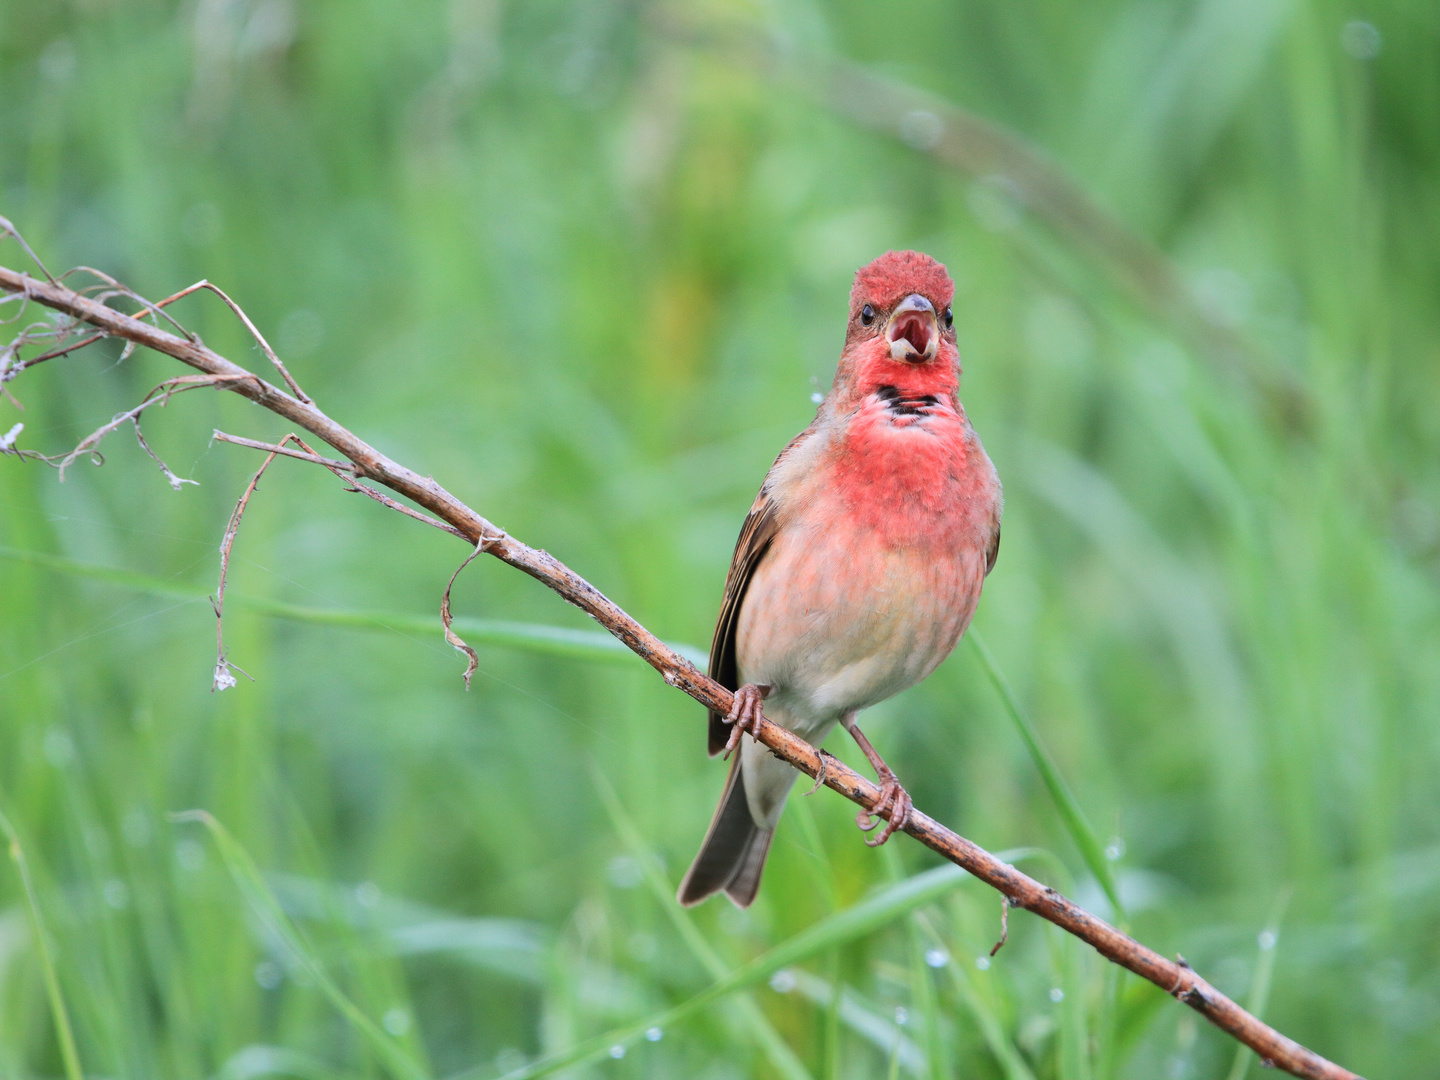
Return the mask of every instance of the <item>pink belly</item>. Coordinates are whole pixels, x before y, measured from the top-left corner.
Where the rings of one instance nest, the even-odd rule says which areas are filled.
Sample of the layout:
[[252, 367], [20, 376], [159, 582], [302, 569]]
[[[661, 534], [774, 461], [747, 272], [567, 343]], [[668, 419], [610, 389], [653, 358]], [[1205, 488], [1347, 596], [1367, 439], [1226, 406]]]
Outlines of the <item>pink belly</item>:
[[776, 689], [766, 706], [798, 728], [825, 726], [847, 712], [868, 707], [922, 680], [951, 652], [973, 615], [984, 577], [984, 548], [966, 541], [959, 530], [928, 526], [897, 547], [894, 534], [884, 536], [860, 515], [827, 512], [821, 507], [782, 530], [749, 585], [737, 629], [737, 658], [741, 680], [772, 685]]

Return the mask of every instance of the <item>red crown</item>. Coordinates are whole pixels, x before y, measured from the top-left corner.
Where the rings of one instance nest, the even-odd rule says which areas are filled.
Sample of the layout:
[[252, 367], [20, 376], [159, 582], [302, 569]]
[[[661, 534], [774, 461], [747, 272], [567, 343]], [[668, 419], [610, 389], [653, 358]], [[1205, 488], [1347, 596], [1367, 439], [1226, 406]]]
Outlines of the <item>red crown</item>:
[[944, 265], [922, 252], [907, 251], [888, 251], [857, 272], [850, 298], [852, 316], [867, 302], [887, 311], [912, 293], [918, 293], [930, 300], [939, 312], [953, 300], [954, 285]]

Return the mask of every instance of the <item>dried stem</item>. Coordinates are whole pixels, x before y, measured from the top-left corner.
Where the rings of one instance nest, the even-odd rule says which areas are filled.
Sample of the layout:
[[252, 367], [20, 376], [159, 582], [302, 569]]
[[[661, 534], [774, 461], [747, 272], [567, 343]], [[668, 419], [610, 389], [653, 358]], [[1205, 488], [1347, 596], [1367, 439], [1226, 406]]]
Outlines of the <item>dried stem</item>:
[[994, 957], [998, 952], [1008, 941], [1008, 916], [1010, 908], [1010, 901], [1008, 896], [1002, 893], [1002, 932], [999, 939], [990, 951], [989, 956]]
[[463, 677], [466, 690], [470, 689], [471, 679], [479, 664], [478, 654], [453, 631], [450, 601], [453, 584], [460, 574], [485, 548], [487, 541], [483, 537], [476, 545], [474, 549], [452, 574], [443, 593], [441, 607], [441, 615], [445, 638], [447, 642], [467, 657], [467, 664]]
[[[75, 448], [56, 462], [62, 482], [67, 468], [79, 457], [88, 453], [99, 464], [104, 460], [98, 453], [98, 444], [110, 433], [127, 422], [132, 422], [138, 437], [140, 432], [139, 417], [143, 411], [154, 405], [164, 406], [175, 393], [206, 386], [215, 386], [241, 379], [254, 377], [244, 372], [234, 373], [218, 373], [176, 377], [165, 381], [150, 391], [139, 405], [115, 416], [112, 420], [85, 437]], [[181, 483], [150, 449], [141, 437], [140, 442], [153, 459], [157, 461], [174, 488], [178, 491]]]
[[285, 453], [284, 444], [291, 441], [301, 443], [296, 435], [288, 434], [268, 454], [243, 491], [230, 518], [220, 546], [221, 563], [217, 593], [211, 602], [217, 621], [217, 661], [212, 678], [212, 693], [225, 690], [237, 684], [231, 669], [237, 670], [253, 681], [252, 677], [227, 659], [223, 638], [223, 608], [231, 554], [244, 512], [263, 475], [275, 458]]
[[294, 395], [302, 402], [312, 404], [312, 399], [303, 391], [264, 337], [239, 305], [218, 287], [206, 280], [202, 280], [160, 302], [156, 307], [161, 307], [201, 289], [206, 289], [218, 295], [230, 308], [254, 338], [272, 364], [279, 372]]
[[165, 476], [172, 489], [178, 492], [186, 484], [197, 485], [196, 481], [180, 477], [171, 470], [168, 466], [154, 451], [143, 436], [138, 415], [131, 418], [138, 444], [157, 465]]
[[[176, 336], [53, 282], [41, 282], [0, 265], [0, 289], [16, 293], [85, 322], [111, 336], [141, 344], [190, 365], [240, 395], [317, 435], [351, 462], [354, 475], [372, 479], [431, 512], [477, 548], [530, 575], [591, 616], [675, 686], [711, 711], [729, 714], [733, 693], [710, 679], [563, 563], [503, 532], [435, 482], [389, 459], [306, 401], [285, 393], [192, 339]], [[1357, 1075], [1323, 1058], [1271, 1028], [1217, 990], [1187, 966], [1169, 960], [915, 809], [903, 828], [906, 833], [1001, 892], [1010, 902], [1033, 912], [1088, 943], [1102, 955], [1165, 990], [1283, 1070], [1317, 1080], [1358, 1080]], [[775, 754], [809, 776], [822, 774], [826, 786], [873, 813], [881, 798], [875, 784], [764, 717], [755, 736]], [[226, 548], [231, 544], [243, 504], [232, 517]]]
[[292, 450], [287, 447], [229, 435], [216, 429], [212, 434], [213, 439], [287, 456], [321, 465], [346, 482], [346, 491], [364, 494], [383, 505], [402, 514], [463, 539], [468, 539], [455, 527], [401, 504], [368, 486], [353, 480], [354, 467], [350, 463], [322, 457], [315, 454]]
[[[308, 452], [291, 449], [284, 445], [285, 439], [279, 444], [271, 444], [232, 435], [216, 430], [212, 434], [212, 439], [266, 451], [273, 455], [283, 455], [321, 465], [337, 473], [350, 471], [352, 467], [349, 463], [327, 458]], [[292, 439], [299, 442], [293, 435], [287, 435], [286, 440]]]
[[56, 280], [8, 218], [0, 216], [0, 240], [3, 240], [6, 236], [13, 237], [29, 257], [42, 272], [51, 284], [57, 284]]
[[[10, 393], [6, 385], [24, 371], [54, 358], [66, 355], [105, 337], [103, 333], [93, 334], [75, 343], [64, 345], [23, 361], [17, 361], [20, 350], [28, 345], [42, 341], [63, 342], [75, 333], [81, 324], [72, 318], [63, 320], [38, 322], [25, 327], [7, 344], [0, 348], [0, 392], [19, 409], [24, 409]], [[7, 294], [0, 303], [20, 300], [21, 307], [12, 318], [0, 320], [0, 325], [17, 321], [24, 316], [29, 300], [24, 294]]]
[[463, 540], [468, 539], [462, 531], [451, 525], [399, 503], [365, 484], [356, 482], [348, 486], [347, 491], [364, 494], [380, 504], [423, 523], [451, 534]]
[[90, 274], [103, 284], [88, 286], [78, 292], [100, 303], [104, 303], [114, 296], [123, 296], [141, 305], [145, 310], [137, 318], [155, 317], [157, 322], [162, 317], [191, 342], [199, 343], [199, 336], [183, 327], [179, 322], [160, 309], [192, 292], [196, 286], [192, 286], [157, 302], [152, 302], [132, 290], [104, 272], [88, 266], [78, 266], [61, 275], [63, 281], [78, 273]]
[[24, 371], [48, 360], [61, 357], [91, 344], [103, 338], [104, 334], [94, 334], [75, 343], [59, 348], [5, 368], [0, 374], [0, 379], [10, 381]]
[[[318, 456], [297, 434], [289, 433], [274, 445], [228, 435], [216, 430], [212, 437], [228, 442], [268, 451], [267, 456], [243, 492], [230, 519], [221, 546], [221, 567], [217, 595], [211, 601], [217, 620], [217, 660], [212, 683], [212, 693], [232, 687], [237, 683], [230, 671], [237, 670], [253, 681], [249, 674], [228, 660], [223, 641], [223, 606], [231, 551], [244, 511], [262, 476], [277, 456], [287, 456], [322, 465], [347, 484], [347, 490], [356, 490], [348, 473], [351, 467], [346, 463]], [[291, 450], [286, 444], [292, 442], [301, 447], [300, 451]]]

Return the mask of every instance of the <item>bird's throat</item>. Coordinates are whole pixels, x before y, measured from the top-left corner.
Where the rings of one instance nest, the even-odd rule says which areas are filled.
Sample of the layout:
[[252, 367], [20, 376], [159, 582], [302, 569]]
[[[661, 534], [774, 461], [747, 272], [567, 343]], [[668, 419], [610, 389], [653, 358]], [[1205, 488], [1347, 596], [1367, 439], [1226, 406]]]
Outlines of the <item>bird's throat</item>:
[[909, 392], [887, 386], [870, 395], [850, 420], [836, 447], [836, 491], [853, 523], [863, 529], [876, 531], [886, 546], [903, 547], [949, 541], [949, 535], [965, 516], [965, 509], [984, 482], [966, 420], [949, 395]]
[[883, 385], [876, 390], [875, 395], [888, 410], [892, 419], [900, 421], [904, 418], [929, 415], [931, 411], [940, 406], [940, 395], [930, 393], [904, 392], [892, 385]]

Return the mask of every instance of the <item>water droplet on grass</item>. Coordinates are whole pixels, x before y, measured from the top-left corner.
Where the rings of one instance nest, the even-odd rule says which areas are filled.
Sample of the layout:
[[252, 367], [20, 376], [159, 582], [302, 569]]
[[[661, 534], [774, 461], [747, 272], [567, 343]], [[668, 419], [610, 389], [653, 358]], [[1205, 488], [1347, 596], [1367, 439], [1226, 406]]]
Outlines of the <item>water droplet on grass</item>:
[[899, 126], [899, 132], [903, 141], [914, 149], [924, 151], [933, 150], [941, 141], [945, 128], [943, 120], [932, 111], [917, 109], [908, 112], [902, 117]]
[[283, 978], [283, 972], [279, 965], [272, 961], [266, 960], [259, 963], [255, 966], [254, 973], [255, 980], [262, 989], [273, 990], [279, 986]]
[[406, 1009], [399, 1007], [393, 1007], [384, 1014], [382, 1023], [386, 1031], [392, 1035], [398, 1037], [405, 1035], [410, 1029], [411, 1023], [411, 1017]]
[[1353, 20], [1346, 23], [1341, 34], [1342, 45], [1347, 53], [1357, 60], [1366, 61], [1375, 59], [1381, 51], [1382, 39], [1379, 30], [1372, 24], [1362, 20]]
[[63, 768], [71, 762], [75, 755], [75, 743], [69, 734], [60, 728], [51, 728], [45, 735], [43, 741], [43, 752], [48, 762], [56, 768]]
[[625, 889], [633, 888], [639, 884], [642, 878], [642, 870], [637, 861], [629, 856], [621, 855], [611, 860], [606, 869], [606, 877], [610, 884], [618, 888]]
[[205, 849], [199, 842], [191, 839], [185, 839], [177, 842], [175, 849], [175, 857], [180, 868], [185, 871], [192, 872], [199, 870], [204, 866], [206, 858]]
[[795, 988], [796, 982], [794, 974], [787, 969], [781, 969], [772, 975], [769, 981], [770, 988], [779, 993], [788, 993]]
[[372, 882], [366, 881], [356, 886], [354, 894], [356, 900], [363, 908], [375, 908], [381, 900], [381, 891], [377, 885]]

